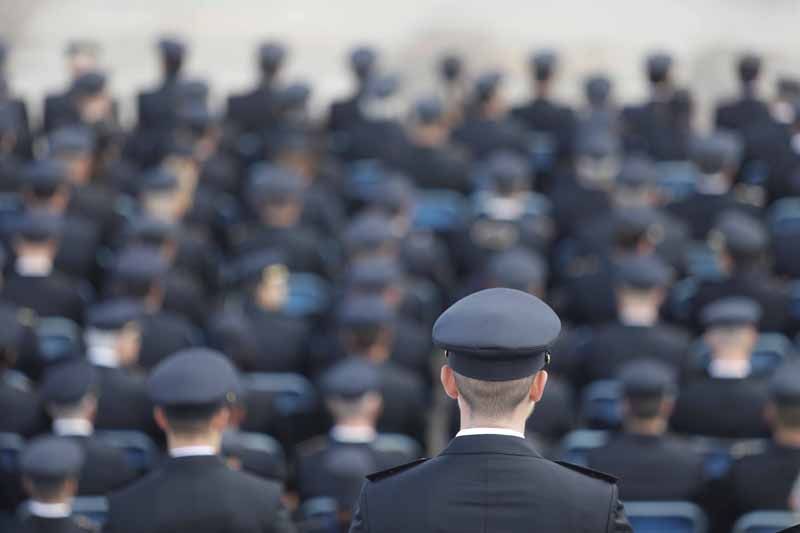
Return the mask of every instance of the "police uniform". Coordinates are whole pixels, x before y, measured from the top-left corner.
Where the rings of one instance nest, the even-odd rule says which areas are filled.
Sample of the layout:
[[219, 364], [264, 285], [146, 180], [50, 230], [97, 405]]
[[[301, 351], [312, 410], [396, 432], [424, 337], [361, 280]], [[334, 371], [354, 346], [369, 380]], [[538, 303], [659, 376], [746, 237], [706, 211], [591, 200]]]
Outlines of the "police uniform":
[[[701, 494], [704, 486], [703, 460], [689, 444], [667, 434], [644, 434], [624, 431], [612, 437], [607, 445], [588, 451], [588, 466], [619, 476], [620, 482], [620, 496], [627, 501], [680, 501], [697, 500]], [[676, 391], [675, 370], [655, 360], [644, 359], [634, 361], [623, 367], [619, 374], [622, 385], [623, 395], [631, 401], [654, 401], [673, 396]]]
[[766, 122], [771, 122], [772, 118], [767, 104], [758, 98], [751, 86], [757, 82], [760, 74], [761, 66], [761, 57], [751, 54], [744, 54], [737, 62], [737, 72], [742, 88], [742, 94], [738, 99], [722, 103], [715, 110], [714, 122], [717, 128], [736, 132], [745, 135], [747, 131], [757, 127]]
[[[576, 466], [553, 463], [542, 458], [526, 440], [510, 432], [490, 429], [479, 430], [455, 438], [441, 454], [430, 460], [422, 460], [369, 476], [363, 489], [350, 532], [441, 531], [631, 531], [617, 496], [616, 480], [610, 476]], [[512, 289], [487, 289], [458, 301], [440, 316], [433, 329], [434, 342], [448, 354], [448, 365], [457, 373], [475, 379], [497, 381], [519, 379], [532, 375], [546, 366], [549, 346], [559, 334], [560, 322], [552, 310], [535, 297]]]
[[346, 132], [363, 120], [363, 116], [360, 106], [360, 101], [366, 86], [367, 81], [373, 73], [377, 66], [378, 54], [374, 49], [366, 46], [359, 46], [351, 51], [349, 55], [349, 65], [356, 79], [357, 86], [354, 94], [347, 98], [331, 103], [327, 123], [327, 129], [332, 132]]
[[[29, 309], [42, 317], [60, 317], [69, 319], [78, 324], [82, 323], [86, 301], [86, 292], [80, 285], [53, 269], [53, 265], [36, 261], [32, 262], [18, 256], [14, 270], [5, 283], [2, 292], [3, 298], [22, 308]], [[37, 243], [60, 238], [63, 218], [39, 212], [32, 212], [20, 218], [16, 231], [11, 231], [24, 240]]]
[[[668, 205], [666, 209], [676, 217], [689, 224], [692, 238], [696, 240], [705, 240], [718, 219], [725, 212], [736, 211], [755, 216], [759, 216], [759, 210], [753, 206], [742, 202], [731, 191], [715, 192], [701, 189], [684, 199]], [[729, 172], [738, 168], [741, 150], [737, 141], [728, 136], [717, 134], [705, 139], [696, 140], [692, 147], [692, 159], [701, 174], [712, 176], [724, 172]], [[702, 176], [697, 178], [701, 183], [704, 179]]]
[[729, 297], [747, 297], [758, 303], [762, 311], [759, 329], [764, 331], [792, 333], [794, 329], [789, 312], [789, 299], [786, 287], [756, 261], [755, 264], [738, 264], [737, 257], [759, 258], [768, 251], [769, 242], [766, 230], [758, 219], [739, 213], [726, 213], [720, 218], [710, 239], [711, 244], [732, 256], [733, 262], [730, 274], [720, 279], [713, 279], [702, 281], [690, 302], [691, 324], [696, 328], [701, 322], [701, 314], [703, 309], [712, 302]]
[[[620, 316], [616, 321], [594, 328], [588, 341], [579, 352], [581, 362], [578, 367], [577, 383], [584, 385], [596, 380], [612, 378], [625, 363], [644, 356], [656, 359], [677, 371], [684, 367], [686, 354], [690, 341], [688, 333], [674, 326], [660, 322], [657, 317], [653, 323], [638, 323], [626, 320], [624, 316]], [[614, 279], [615, 286], [645, 291], [663, 289], [669, 286], [672, 274], [669, 268], [656, 256], [634, 256], [624, 258], [617, 263]]]
[[275, 127], [280, 115], [280, 93], [279, 88], [275, 86], [274, 77], [278, 73], [286, 58], [287, 51], [281, 43], [275, 42], [269, 42], [261, 45], [258, 50], [258, 61], [262, 77], [259, 85], [246, 93], [229, 96], [227, 104], [227, 118], [243, 132], [261, 133], [268, 128]]
[[[763, 416], [764, 407], [768, 399], [768, 384], [763, 376], [749, 370], [741, 375], [736, 376], [714, 371], [710, 366], [705, 375], [686, 384], [679, 394], [671, 420], [671, 427], [679, 433], [726, 438], [757, 438], [767, 436], [769, 431]], [[727, 298], [715, 302], [706, 307], [701, 315], [705, 327], [757, 324], [761, 313], [758, 303], [745, 298]]]
[[[793, 445], [772, 440], [762, 450], [739, 458], [733, 462], [726, 475], [713, 486], [711, 507], [714, 524], [719, 527], [719, 531], [729, 530], [735, 520], [743, 514], [758, 510], [788, 510], [790, 495], [800, 469], [800, 448]], [[776, 370], [769, 384], [769, 392], [770, 402], [778, 408], [795, 409], [800, 405], [800, 369], [796, 362], [790, 362]], [[790, 429], [796, 432], [798, 428], [794, 427]]]
[[482, 75], [476, 80], [474, 91], [477, 101], [477, 108], [467, 115], [463, 121], [453, 132], [452, 137], [454, 142], [465, 147], [475, 159], [483, 159], [495, 151], [504, 149], [514, 151], [520, 154], [527, 154], [527, 146], [524, 129], [518, 122], [510, 117], [493, 118], [481, 116], [480, 107], [483, 102], [495, 97], [495, 93], [499, 91], [502, 77], [499, 73], [489, 72]]
[[[140, 365], [145, 368], [152, 368], [162, 359], [175, 352], [199, 343], [203, 338], [198, 331], [184, 316], [162, 309], [148, 312], [141, 319], [142, 341], [139, 360]], [[133, 287], [149, 287], [162, 281], [167, 269], [167, 265], [158, 250], [137, 246], [122, 250], [117, 258], [111, 278], [111, 294], [122, 297], [139, 297], [139, 295], [127, 293], [126, 285]]]
[[[470, 160], [468, 154], [463, 150], [455, 146], [448, 140], [441, 144], [423, 144], [415, 141], [412, 134], [407, 150], [407, 154], [401, 163], [404, 171], [413, 178], [416, 186], [422, 189], [444, 189], [453, 190], [466, 194], [472, 191], [472, 185], [470, 181]], [[445, 119], [445, 110], [443, 104], [435, 99], [424, 99], [415, 103], [415, 120], [422, 126], [441, 124]]]
[[[369, 473], [406, 463], [417, 458], [415, 446], [393, 449], [384, 444], [388, 441], [373, 428], [362, 426], [356, 427], [335, 425], [327, 435], [299, 445], [296, 472], [296, 482], [301, 500], [317, 497], [333, 497], [338, 501], [340, 509], [349, 513], [355, 504], [364, 478]], [[351, 358], [338, 363], [322, 376], [321, 387], [326, 398], [348, 402], [359, 402], [368, 392], [378, 393], [380, 389], [380, 372], [373, 363], [359, 359]]]
[[[150, 475], [109, 498], [109, 513], [105, 531], [117, 533], [128, 532], [144, 533], [162, 531], [214, 532], [224, 529], [246, 532], [288, 532], [295, 531], [280, 500], [282, 490], [279, 484], [228, 468], [212, 447], [207, 450], [173, 448], [171, 457]], [[208, 409], [234, 401], [241, 392], [236, 371], [224, 356], [209, 349], [190, 349], [175, 354], [156, 367], [149, 378], [148, 387], [152, 402], [164, 409]], [[142, 512], [143, 509], [158, 509], [158, 512]]]
[[[522, 123], [530, 130], [552, 135], [556, 142], [556, 156], [559, 161], [564, 162], [568, 161], [572, 154], [576, 125], [575, 114], [571, 108], [554, 101], [545, 95], [538, 95], [527, 104], [514, 108], [511, 113], [513, 117]], [[551, 50], [542, 50], [532, 54], [530, 61], [531, 72], [536, 80], [542, 82], [549, 82], [555, 74], [559, 57]]]
[[[133, 480], [136, 475], [129, 466], [123, 452], [104, 443], [93, 436], [94, 427], [91, 419], [53, 419], [53, 434], [71, 439], [81, 446], [85, 455], [85, 459], [80, 475], [78, 491], [80, 495], [102, 495], [119, 488]], [[99, 382], [97, 372], [85, 361], [77, 360], [60, 364], [47, 371], [41, 386], [42, 401], [47, 405], [55, 407], [76, 405], [90, 394], [97, 394]]]
[[[34, 482], [52, 483], [62, 481], [75, 476], [80, 472], [84, 459], [84, 454], [80, 447], [70, 440], [57, 437], [40, 437], [29, 443], [24, 450], [20, 460], [20, 467], [23, 475]], [[72, 517], [70, 502], [47, 503], [34, 500], [28, 503], [23, 517], [12, 531], [16, 533], [83, 533], [100, 531], [96, 525], [83, 518]]]
[[[163, 85], [151, 91], [143, 92], [138, 95], [138, 129], [147, 130], [159, 132], [172, 129], [175, 125], [178, 97], [178, 76], [180, 68], [174, 77], [165, 77]], [[157, 44], [162, 61], [169, 61], [182, 65], [186, 51], [186, 45], [180, 40], [168, 37], [161, 39]]]
[[89, 307], [84, 338], [87, 349], [87, 357], [97, 372], [99, 397], [95, 425], [98, 429], [119, 430], [136, 430], [144, 432], [155, 438], [159, 438], [161, 433], [154, 424], [152, 413], [152, 404], [147, 396], [144, 377], [136, 373], [135, 369], [121, 366], [115, 343], [123, 328], [132, 324], [137, 324], [144, 313], [144, 309], [139, 303], [126, 300], [111, 300]]

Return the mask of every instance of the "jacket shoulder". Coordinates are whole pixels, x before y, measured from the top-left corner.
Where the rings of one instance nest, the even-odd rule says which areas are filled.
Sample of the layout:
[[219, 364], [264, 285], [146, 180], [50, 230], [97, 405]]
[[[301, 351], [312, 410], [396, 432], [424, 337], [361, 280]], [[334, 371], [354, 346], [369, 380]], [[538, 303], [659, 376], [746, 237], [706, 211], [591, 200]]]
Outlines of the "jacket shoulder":
[[571, 463], [562, 461], [555, 461], [556, 464], [590, 478], [603, 481], [609, 484], [616, 484], [619, 479], [609, 474]]
[[390, 468], [386, 470], [380, 471], [366, 476], [370, 482], [376, 482], [391, 477], [400, 473], [406, 471], [427, 461], [427, 458], [422, 458], [408, 463]]

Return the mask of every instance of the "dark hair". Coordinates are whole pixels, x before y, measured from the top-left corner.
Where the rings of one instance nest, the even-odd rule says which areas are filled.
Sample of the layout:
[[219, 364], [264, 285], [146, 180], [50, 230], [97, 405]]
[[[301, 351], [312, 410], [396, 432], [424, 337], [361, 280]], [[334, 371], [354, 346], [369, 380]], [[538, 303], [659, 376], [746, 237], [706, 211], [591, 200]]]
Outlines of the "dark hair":
[[206, 430], [211, 420], [218, 411], [224, 407], [224, 403], [216, 403], [207, 405], [193, 406], [178, 406], [162, 407], [170, 429], [176, 433], [183, 434], [190, 434]]
[[71, 476], [60, 478], [36, 478], [24, 476], [30, 485], [31, 496], [36, 499], [47, 500], [52, 500], [57, 498], [64, 489], [65, 484], [71, 479], [75, 479]]
[[652, 419], [657, 417], [660, 412], [662, 403], [665, 398], [664, 395], [629, 395], [625, 398], [628, 404], [631, 417], [639, 419]]
[[800, 429], [800, 406], [796, 405], [783, 405], [776, 403], [775, 406], [777, 424], [783, 427], [791, 429]]
[[473, 413], [491, 419], [508, 415], [515, 409], [528, 397], [534, 376], [508, 381], [485, 381], [469, 378], [454, 372], [457, 387], [460, 395]]

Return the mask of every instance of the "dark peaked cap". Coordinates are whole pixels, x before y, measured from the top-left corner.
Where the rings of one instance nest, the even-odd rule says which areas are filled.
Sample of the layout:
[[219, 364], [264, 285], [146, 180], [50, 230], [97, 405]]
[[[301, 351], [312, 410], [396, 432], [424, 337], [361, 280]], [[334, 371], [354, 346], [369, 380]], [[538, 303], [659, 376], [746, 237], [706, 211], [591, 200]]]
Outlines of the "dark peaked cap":
[[241, 387], [237, 371], [225, 356], [213, 350], [204, 348], [192, 348], [179, 351], [161, 362], [153, 371], [148, 381], [148, 389], [151, 400], [157, 405], [169, 407], [203, 407], [217, 405], [225, 402], [234, 403], [241, 394]]
[[78, 443], [66, 437], [44, 436], [35, 439], [27, 445], [21, 456], [20, 463], [20, 469], [25, 476], [38, 480], [61, 480], [78, 474], [84, 462], [84, 451]]
[[504, 288], [493, 288], [474, 293], [456, 302], [439, 317], [433, 327], [433, 340], [436, 346], [447, 352], [448, 364], [455, 372], [470, 378], [486, 381], [506, 381], [524, 378], [542, 369], [549, 360], [548, 348], [560, 334], [561, 322], [553, 310], [541, 300], [525, 292]]

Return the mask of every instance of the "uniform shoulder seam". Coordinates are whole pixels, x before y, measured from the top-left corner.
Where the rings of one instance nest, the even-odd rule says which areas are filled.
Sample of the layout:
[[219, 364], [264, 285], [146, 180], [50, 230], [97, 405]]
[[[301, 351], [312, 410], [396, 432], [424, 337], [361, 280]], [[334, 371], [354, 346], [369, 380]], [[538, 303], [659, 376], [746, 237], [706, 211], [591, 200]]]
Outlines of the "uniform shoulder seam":
[[559, 465], [589, 477], [607, 482], [607, 483], [616, 484], [618, 480], [615, 476], [586, 467], [563, 461], [554, 461]]
[[366, 476], [370, 482], [374, 482], [382, 480], [412, 468], [427, 461], [427, 458], [423, 458], [385, 470], [370, 474]]

